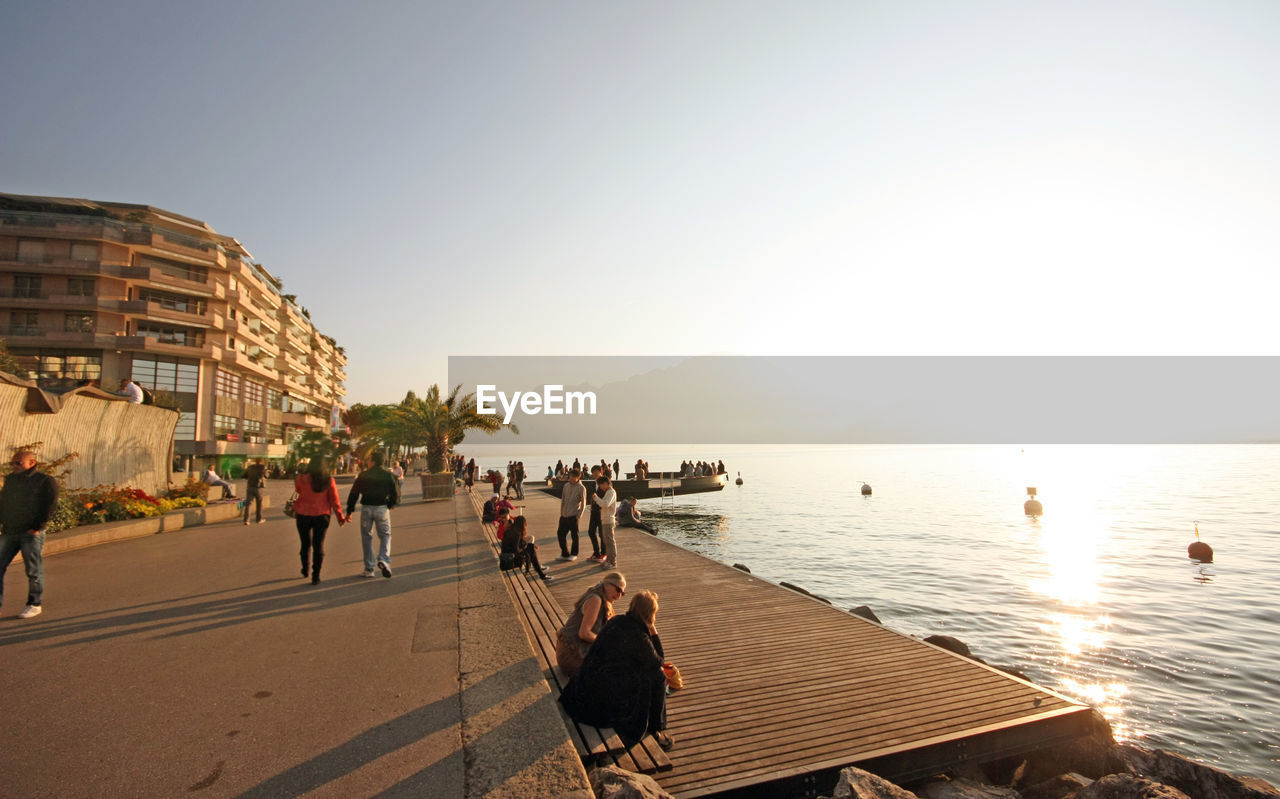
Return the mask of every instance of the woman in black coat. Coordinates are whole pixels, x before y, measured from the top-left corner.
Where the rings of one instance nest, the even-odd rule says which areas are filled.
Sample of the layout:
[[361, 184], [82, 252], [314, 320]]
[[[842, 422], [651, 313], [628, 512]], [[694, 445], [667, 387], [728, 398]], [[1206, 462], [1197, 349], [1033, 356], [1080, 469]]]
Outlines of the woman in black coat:
[[669, 749], [675, 742], [666, 732], [665, 698], [666, 680], [662, 667], [664, 654], [655, 625], [658, 603], [656, 593], [642, 590], [632, 599], [627, 613], [612, 618], [606, 623], [588, 652], [580, 670], [564, 688], [560, 700], [572, 719], [589, 725], [614, 728], [625, 745], [629, 748], [651, 732], [663, 749]]

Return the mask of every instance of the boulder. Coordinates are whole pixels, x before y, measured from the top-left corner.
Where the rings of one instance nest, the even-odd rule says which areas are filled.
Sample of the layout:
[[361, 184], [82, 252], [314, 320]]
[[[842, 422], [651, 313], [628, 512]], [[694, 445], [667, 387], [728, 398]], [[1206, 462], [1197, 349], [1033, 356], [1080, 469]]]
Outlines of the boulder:
[[1116, 755], [1114, 739], [1108, 722], [1100, 712], [1095, 709], [1091, 711], [1088, 728], [1085, 734], [1067, 743], [1034, 752], [1026, 756], [1027, 762], [1013, 781], [1013, 787], [1020, 789], [1043, 782], [1063, 773], [1073, 772], [1094, 780], [1102, 776], [1127, 770]]
[[751, 570], [744, 564], [738, 563], [733, 564], [733, 568], [740, 570], [747, 573], [751, 573]]
[[926, 799], [1021, 799], [1019, 792], [1015, 790], [986, 784], [965, 778], [930, 782], [921, 789], [920, 795]]
[[930, 635], [924, 639], [925, 642], [934, 645], [973, 660], [973, 656], [968, 646], [963, 642], [951, 636], [941, 635]]
[[1094, 781], [1081, 775], [1073, 773], [1065, 773], [1025, 789], [1021, 792], [1023, 799], [1061, 799], [1089, 785]]
[[917, 795], [866, 771], [853, 767], [847, 767], [841, 771], [839, 779], [831, 799], [918, 799]]
[[849, 613], [853, 614], [877, 623], [882, 623], [881, 621], [869, 606], [863, 605], [862, 605], [849, 609]]
[[1262, 779], [1236, 776], [1177, 754], [1162, 750], [1148, 750], [1134, 745], [1122, 744], [1115, 747], [1115, 754], [1125, 767], [1121, 770], [1161, 783], [1175, 787], [1196, 799], [1279, 799], [1280, 791]]
[[646, 775], [636, 774], [614, 766], [606, 766], [595, 769], [591, 774], [591, 785], [597, 799], [675, 799], [667, 792], [652, 778]]
[[1174, 787], [1129, 774], [1110, 774], [1069, 795], [1066, 799], [1191, 799], [1188, 795]]

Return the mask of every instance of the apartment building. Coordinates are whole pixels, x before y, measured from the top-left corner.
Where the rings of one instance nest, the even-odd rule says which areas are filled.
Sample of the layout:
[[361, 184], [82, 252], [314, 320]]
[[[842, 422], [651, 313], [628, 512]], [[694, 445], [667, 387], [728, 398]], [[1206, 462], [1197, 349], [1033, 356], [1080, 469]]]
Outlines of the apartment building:
[[0, 194], [0, 332], [28, 378], [50, 391], [63, 391], [88, 381], [114, 391], [129, 377], [181, 409], [173, 450], [179, 458], [199, 466], [214, 462], [223, 467], [247, 457], [283, 458], [293, 437], [307, 430], [330, 430], [337, 425], [343, 407], [346, 355], [331, 337], [321, 334], [295, 296], [285, 293], [282, 282], [263, 268], [235, 238], [219, 234], [203, 222], [149, 206], [65, 198]]

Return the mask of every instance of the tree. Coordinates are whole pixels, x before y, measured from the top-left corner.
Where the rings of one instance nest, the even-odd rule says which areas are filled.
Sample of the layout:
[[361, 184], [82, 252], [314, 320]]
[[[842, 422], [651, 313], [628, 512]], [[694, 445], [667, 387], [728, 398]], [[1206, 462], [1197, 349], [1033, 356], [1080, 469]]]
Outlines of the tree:
[[518, 435], [519, 431], [515, 424], [503, 424], [498, 416], [477, 413], [474, 393], [459, 397], [461, 385], [455, 386], [447, 398], [442, 399], [438, 384], [432, 386], [421, 399], [411, 390], [398, 405], [382, 406], [384, 410], [370, 421], [369, 433], [387, 446], [425, 447], [427, 451], [427, 465], [430, 472], [444, 471], [445, 459], [451, 449], [461, 443], [470, 430], [479, 430], [490, 435], [505, 427]]
[[333, 461], [344, 449], [332, 439], [329, 434], [319, 430], [310, 430], [299, 436], [293, 443], [292, 447], [294, 452], [299, 460], [308, 460], [318, 457], [328, 461]]
[[16, 357], [9, 352], [4, 340], [0, 338], [0, 371], [12, 374], [19, 375], [20, 367]]

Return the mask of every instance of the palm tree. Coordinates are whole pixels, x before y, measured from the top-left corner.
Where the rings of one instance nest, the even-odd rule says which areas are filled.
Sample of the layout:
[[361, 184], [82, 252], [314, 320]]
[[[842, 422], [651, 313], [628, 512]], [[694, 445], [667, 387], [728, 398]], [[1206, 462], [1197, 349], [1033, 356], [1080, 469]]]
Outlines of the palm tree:
[[431, 473], [444, 471], [445, 459], [451, 448], [461, 443], [469, 430], [479, 430], [490, 435], [505, 427], [519, 434], [516, 424], [503, 424], [498, 416], [477, 413], [474, 392], [460, 397], [461, 385], [455, 386], [447, 398], [442, 399], [438, 384], [432, 386], [421, 399], [411, 390], [398, 405], [383, 406], [384, 412], [370, 415], [369, 433], [375, 436], [385, 445], [392, 446], [425, 447], [427, 451], [427, 466]]

